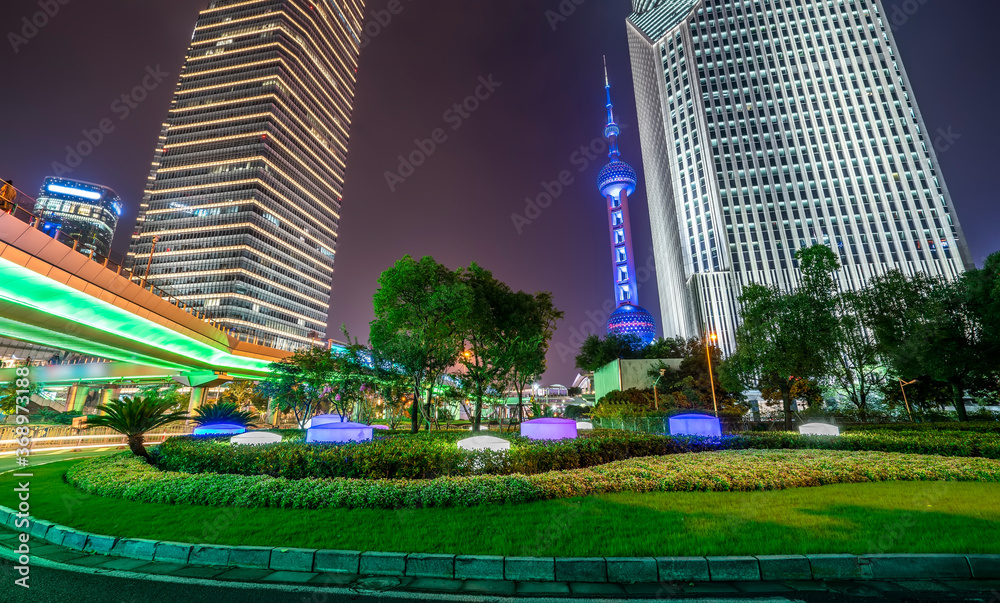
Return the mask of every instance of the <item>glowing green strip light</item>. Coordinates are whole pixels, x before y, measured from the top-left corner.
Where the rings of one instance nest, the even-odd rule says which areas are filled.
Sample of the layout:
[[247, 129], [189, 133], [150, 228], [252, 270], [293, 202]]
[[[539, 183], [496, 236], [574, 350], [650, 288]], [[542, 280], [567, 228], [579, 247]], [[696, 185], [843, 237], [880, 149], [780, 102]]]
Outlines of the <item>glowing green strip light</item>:
[[[0, 299], [78, 324], [97, 329], [122, 338], [126, 341], [133, 341], [191, 359], [198, 363], [222, 371], [268, 373], [270, 361], [238, 356], [183, 335], [175, 331], [84, 293], [6, 260], [0, 258]], [[172, 361], [163, 358], [158, 364], [175, 365]], [[7, 316], [15, 320], [17, 316]]]

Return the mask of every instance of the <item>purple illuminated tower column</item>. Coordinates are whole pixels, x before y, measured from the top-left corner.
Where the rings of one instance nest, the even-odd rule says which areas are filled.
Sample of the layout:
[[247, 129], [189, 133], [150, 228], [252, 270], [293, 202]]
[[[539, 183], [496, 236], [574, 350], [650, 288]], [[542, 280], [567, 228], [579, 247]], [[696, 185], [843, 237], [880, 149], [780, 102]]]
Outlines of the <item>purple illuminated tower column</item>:
[[611, 161], [601, 171], [598, 178], [598, 186], [607, 203], [611, 241], [615, 296], [618, 306], [609, 319], [607, 327], [608, 334], [631, 334], [637, 336], [647, 345], [655, 339], [656, 324], [651, 314], [638, 305], [636, 276], [632, 245], [628, 205], [628, 196], [636, 191], [637, 175], [631, 166], [621, 161], [617, 141], [620, 130], [615, 122], [606, 65], [605, 61], [605, 77], [607, 105], [607, 124], [603, 133], [609, 144], [609, 157]]

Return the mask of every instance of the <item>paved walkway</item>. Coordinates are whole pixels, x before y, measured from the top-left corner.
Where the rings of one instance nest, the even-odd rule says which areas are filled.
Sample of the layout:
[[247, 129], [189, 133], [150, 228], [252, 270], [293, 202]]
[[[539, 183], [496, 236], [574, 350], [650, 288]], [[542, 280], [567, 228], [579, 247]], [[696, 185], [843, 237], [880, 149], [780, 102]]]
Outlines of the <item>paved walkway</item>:
[[[109, 447], [71, 451], [60, 451], [32, 450], [30, 457], [30, 468], [60, 461], [106, 455], [128, 449], [120, 446], [109, 446]], [[17, 457], [10, 455], [0, 457], [0, 474], [12, 471], [18, 470]]]
[[[54, 577], [54, 573], [74, 571], [108, 579], [135, 580], [144, 578], [184, 584], [195, 582], [220, 588], [258, 588], [274, 592], [296, 592], [299, 601], [305, 593], [326, 593], [333, 601], [352, 596], [372, 600], [385, 599], [455, 601], [543, 599], [573, 598], [591, 600], [670, 599], [834, 602], [864, 599], [898, 601], [950, 601], [1000, 603], [1000, 580], [842, 581], [771, 581], [692, 583], [646, 583], [632, 584], [469, 580], [398, 577], [382, 577], [345, 574], [199, 566], [148, 561], [85, 553], [32, 539], [32, 574], [53, 585], [65, 584]], [[0, 554], [5, 592], [15, 577], [13, 569], [19, 534], [3, 528], [0, 532]], [[135, 601], [135, 596], [120, 598], [101, 597], [101, 601]], [[33, 588], [32, 601], [40, 593]]]

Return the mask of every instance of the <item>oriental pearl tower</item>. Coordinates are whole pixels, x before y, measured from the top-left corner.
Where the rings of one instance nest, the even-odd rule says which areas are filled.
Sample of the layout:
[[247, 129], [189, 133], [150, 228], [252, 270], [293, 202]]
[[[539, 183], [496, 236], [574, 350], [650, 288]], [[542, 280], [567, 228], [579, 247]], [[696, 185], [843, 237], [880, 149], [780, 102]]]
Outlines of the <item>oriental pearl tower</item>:
[[637, 174], [631, 166], [621, 161], [617, 140], [620, 130], [615, 120], [605, 59], [605, 84], [607, 103], [607, 124], [604, 130], [604, 136], [608, 140], [610, 161], [601, 171], [598, 177], [598, 188], [605, 199], [609, 217], [615, 296], [618, 306], [608, 320], [607, 333], [621, 335], [631, 334], [640, 338], [646, 346], [655, 339], [656, 325], [654, 318], [650, 313], [638, 305], [636, 276], [632, 244], [628, 204], [628, 197], [635, 192], [637, 184]]

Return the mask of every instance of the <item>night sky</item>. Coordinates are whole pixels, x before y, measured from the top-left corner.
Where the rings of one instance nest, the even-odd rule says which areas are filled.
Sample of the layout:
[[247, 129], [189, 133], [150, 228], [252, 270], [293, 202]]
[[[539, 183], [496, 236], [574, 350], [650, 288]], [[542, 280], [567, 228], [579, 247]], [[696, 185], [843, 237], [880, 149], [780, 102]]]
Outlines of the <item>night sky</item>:
[[[604, 159], [591, 162], [574, 153], [600, 136], [604, 124], [602, 54], [607, 55], [619, 121], [625, 126], [621, 141], [623, 156], [640, 173], [640, 187], [631, 204], [636, 262], [644, 266], [652, 255], [624, 20], [632, 4], [626, 0], [585, 0], [564, 20], [551, 25], [545, 11], [558, 11], [560, 0], [401, 0], [404, 7], [362, 51], [333, 288], [330, 334], [339, 338], [339, 325], [345, 322], [353, 335], [365, 340], [372, 315], [371, 299], [379, 274], [403, 255], [431, 255], [452, 268], [477, 262], [516, 289], [553, 291], [557, 306], [566, 312], [554, 340], [545, 382], [569, 384], [574, 376], [573, 357], [581, 335], [593, 330], [612, 294], [607, 218], [594, 182]], [[4, 77], [0, 174], [33, 196], [54, 163], [104, 118], [112, 117], [117, 128], [68, 176], [113, 187], [126, 202], [115, 250], [125, 252], [155, 145], [197, 16], [208, 0], [72, 0], [15, 53], [8, 32], [17, 32], [39, 10], [37, 0], [4, 0], [4, 41], [0, 47]], [[886, 0], [901, 52], [932, 139], [948, 132], [949, 143], [938, 144], [943, 171], [977, 263], [1000, 247], [999, 210], [995, 195], [1000, 127], [996, 106], [1000, 91], [994, 40], [1000, 2], [977, 2], [974, 17], [951, 2]], [[391, 191], [384, 175], [436, 128], [444, 128], [448, 137], [415, 173]], [[543, 182], [556, 181], [563, 170], [572, 171], [573, 183], [519, 233], [510, 216], [525, 213], [526, 199], [544, 193]], [[111, 109], [115, 99], [141, 82], [149, 66], [171, 74], [124, 121]], [[482, 77], [500, 85], [456, 130], [444, 113], [473, 93]], [[657, 313], [656, 288], [639, 286], [640, 303]], [[385, 9], [388, 0], [373, 0], [366, 11]]]

